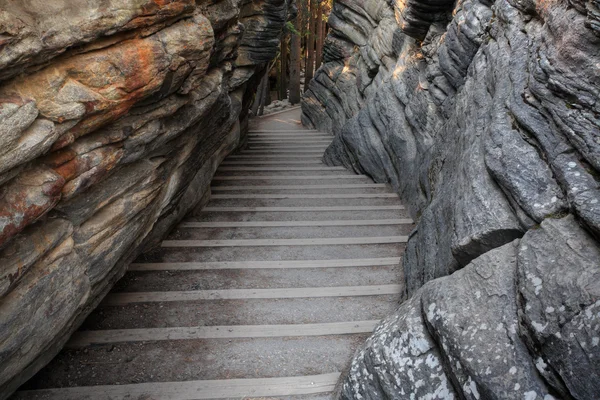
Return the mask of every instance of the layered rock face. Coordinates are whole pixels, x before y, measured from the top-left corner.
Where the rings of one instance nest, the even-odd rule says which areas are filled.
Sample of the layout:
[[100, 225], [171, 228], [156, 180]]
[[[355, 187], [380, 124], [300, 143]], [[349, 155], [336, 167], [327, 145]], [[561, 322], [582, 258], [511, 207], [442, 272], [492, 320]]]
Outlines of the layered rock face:
[[209, 193], [209, 183], [220, 161], [243, 140], [249, 102], [267, 62], [277, 54], [280, 32], [293, 6], [290, 0], [171, 0], [81, 1], [65, 0], [19, 2], [0, 0], [0, 398], [4, 398], [54, 356], [71, 334], [138, 254], [156, 244], [178, 220], [203, 205]]
[[561, 1], [465, 0], [457, 2], [421, 0], [408, 1], [338, 0], [329, 21], [332, 29], [325, 48], [325, 65], [319, 70], [303, 100], [303, 124], [331, 131], [337, 136], [324, 157], [328, 163], [345, 166], [392, 184], [410, 207], [418, 225], [410, 237], [403, 260], [408, 300], [380, 327], [354, 361], [343, 387], [343, 398], [416, 398], [595, 399], [600, 391], [600, 216], [598, 175], [600, 161], [600, 8], [597, 1]]

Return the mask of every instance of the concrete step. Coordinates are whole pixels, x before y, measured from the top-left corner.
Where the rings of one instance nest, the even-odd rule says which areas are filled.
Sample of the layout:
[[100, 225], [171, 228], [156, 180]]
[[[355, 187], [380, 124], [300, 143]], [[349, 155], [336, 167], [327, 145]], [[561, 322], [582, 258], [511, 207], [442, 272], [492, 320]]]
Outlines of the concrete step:
[[18, 393], [14, 399], [83, 400], [148, 399], [188, 400], [192, 399], [228, 399], [232, 400], [252, 396], [260, 396], [261, 400], [275, 399], [280, 400], [282, 395], [291, 400], [318, 400], [331, 399], [329, 394], [303, 394], [309, 393], [332, 392], [339, 378], [340, 373], [333, 373], [320, 375], [276, 378], [209, 380], [204, 380], [180, 382], [153, 382], [137, 384], [63, 388]]
[[345, 268], [312, 268], [296, 269], [290, 268], [274, 269], [246, 269], [167, 271], [128, 272], [116, 285], [112, 293], [129, 292], [147, 292], [236, 289], [296, 288], [357, 286], [365, 285], [369, 286], [399, 283], [402, 273], [399, 264], [387, 266], [372, 266]]
[[66, 345], [66, 349], [80, 349], [92, 346], [108, 344], [117, 344], [144, 342], [167, 342], [189, 340], [268, 338], [307, 337], [333, 335], [363, 334], [372, 332], [380, 320], [370, 320], [368, 321], [351, 321], [308, 324], [264, 325], [240, 325], [151, 328], [119, 329], [110, 330], [80, 331], [73, 334]]
[[144, 272], [145, 271], [192, 271], [244, 269], [258, 270], [261, 269], [295, 269], [318, 268], [342, 268], [361, 267], [384, 266], [391, 266], [398, 265], [402, 260], [398, 257], [379, 257], [373, 258], [334, 259], [320, 260], [311, 259], [303, 260], [251, 261], [246, 260], [230, 261], [202, 262], [167, 262], [163, 263], [141, 262], [135, 262], [130, 265], [128, 271]]
[[244, 150], [239, 153], [241, 155], [278, 155], [278, 156], [291, 154], [296, 155], [309, 155], [315, 157], [322, 156], [326, 148], [325, 146], [320, 146], [320, 148], [312, 149], [278, 149], [262, 150], [252, 149]]
[[262, 194], [355, 194], [382, 193], [394, 193], [386, 184], [341, 184], [311, 185], [313, 184], [295, 185], [231, 185], [211, 186], [212, 194], [224, 194], [228, 193], [235, 194], [243, 194], [247, 193]]
[[314, 130], [277, 130], [273, 131], [259, 130], [250, 130], [248, 133], [248, 137], [253, 137], [276, 136], [285, 136], [302, 137], [319, 136], [323, 136], [333, 138], [332, 134], [321, 132]]
[[387, 193], [379, 194], [284, 194], [235, 194], [237, 195], [215, 193], [215, 196], [212, 197], [208, 206], [221, 208], [226, 207], [236, 208], [245, 207], [315, 207], [313, 206], [333, 207], [342, 205], [347, 206], [392, 206], [401, 204], [396, 195]]
[[306, 129], [299, 124], [296, 124], [296, 126], [286, 126], [285, 128], [271, 129], [268, 125], [264, 125], [259, 128], [255, 129], [251, 127], [248, 131], [248, 134], [269, 134], [273, 133], [286, 134], [327, 134], [324, 132], [322, 132], [315, 129]]
[[349, 227], [349, 230], [356, 227], [383, 226], [412, 225], [413, 221], [410, 219], [372, 219], [370, 220], [332, 220], [310, 221], [250, 221], [228, 222], [205, 222], [185, 221], [181, 222], [178, 228], [233, 228], [237, 229], [250, 228], [286, 228], [321, 227], [325, 228], [342, 226]]
[[301, 153], [310, 152], [319, 152], [324, 153], [328, 146], [328, 144], [315, 144], [285, 145], [254, 144], [247, 144], [243, 151], [239, 154], [252, 154], [260, 152], [280, 152], [283, 154], [291, 154], [297, 151]]
[[299, 141], [303, 142], [310, 141], [320, 141], [332, 143], [334, 137], [327, 135], [320, 134], [302, 135], [290, 135], [284, 136], [277, 134], [253, 134], [248, 136], [249, 141], [270, 141], [283, 142], [283, 143]]
[[82, 326], [81, 330], [152, 328], [187, 326], [249, 325], [253, 324], [268, 325], [302, 323], [321, 323], [381, 319], [393, 312], [400, 300], [400, 294], [391, 295], [352, 297], [275, 299], [210, 300], [200, 301], [170, 302], [138, 303], [121, 306], [103, 306], [94, 311]]
[[275, 145], [282, 145], [280, 146], [290, 145], [317, 144], [323, 144], [327, 145], [332, 142], [331, 137], [313, 137], [301, 138], [303, 137], [296, 138], [292, 137], [284, 138], [270, 138], [250, 137], [247, 143], [250, 145], [256, 144]]
[[300, 126], [295, 127], [286, 127], [286, 129], [270, 129], [267, 127], [263, 127], [259, 129], [249, 129], [248, 132], [249, 135], [303, 135], [307, 135], [316, 134], [323, 135], [328, 133], [323, 132], [313, 129], [305, 129]]
[[253, 185], [314, 185], [339, 184], [343, 182], [345, 184], [361, 184], [373, 182], [368, 177], [359, 175], [338, 173], [340, 174], [331, 174], [316, 176], [318, 175], [282, 175], [278, 176], [274, 175], [253, 176], [249, 175], [231, 176], [222, 176], [220, 175], [213, 180], [212, 186], [237, 186], [244, 185], [248, 186]]
[[207, 290], [186, 291], [109, 293], [101, 303], [106, 306], [120, 306], [143, 303], [176, 302], [229, 299], [264, 299], [325, 297], [374, 296], [400, 293], [402, 289], [400, 285], [387, 285], [360, 286], [328, 287], [300, 288], [243, 289]]
[[[248, 227], [236, 228], [232, 227], [226, 228], [222, 227], [206, 228], [180, 227], [176, 229], [168, 236], [167, 240], [206, 240], [210, 239], [217, 240], [229, 239], [276, 238], [282, 239], [301, 238], [327, 238], [350, 237], [383, 236], [392, 236], [407, 235], [413, 230], [413, 224], [392, 225], [367, 225], [363, 226], [359, 225], [349, 226], [321, 226], [305, 227], [299, 226], [277, 227]], [[360, 223], [362, 221], [351, 221]]]
[[271, 213], [282, 212], [286, 213], [305, 212], [319, 212], [328, 213], [350, 211], [388, 211], [392, 210], [396, 211], [405, 210], [404, 205], [345, 205], [323, 206], [255, 206], [257, 207], [249, 206], [216, 206], [208, 205], [202, 211], [207, 213], [214, 212], [226, 212], [230, 213], [243, 212], [260, 212]]
[[333, 138], [331, 135], [314, 133], [308, 134], [280, 134], [274, 133], [272, 134], [252, 134], [248, 135], [248, 142], [275, 142], [280, 143], [311, 142], [315, 141], [324, 142], [332, 142]]
[[362, 245], [400, 243], [407, 243], [408, 236], [397, 236], [377, 236], [355, 237], [315, 238], [288, 238], [284, 239], [278, 238], [271, 238], [267, 239], [261, 238], [246, 239], [198, 240], [164, 240], [161, 244], [161, 248], [209, 248], [232, 247], [278, 247], [301, 246], [351, 245]]
[[322, 162], [322, 154], [280, 154], [260, 155], [244, 154], [238, 152], [227, 157], [227, 161], [241, 161], [245, 160], [250, 161], [262, 160], [271, 161], [301, 161]]
[[229, 211], [222, 207], [208, 211], [205, 209], [196, 216], [189, 219], [191, 221], [205, 222], [212, 221], [328, 221], [333, 220], [382, 219], [409, 218], [408, 211], [401, 209], [388, 209], [371, 207], [368, 209], [354, 209], [346, 211], [336, 211], [317, 209], [302, 211], [262, 211], [256, 208], [244, 211]]
[[260, 143], [252, 142], [248, 142], [245, 147], [243, 151], [244, 153], [253, 150], [259, 150], [263, 149], [268, 150], [287, 150], [298, 149], [302, 150], [319, 149], [323, 150], [327, 148], [331, 141], [326, 142], [322, 142], [302, 143], [297, 144], [289, 143], [280, 144], [282, 143], [268, 143], [264, 142]]
[[332, 167], [326, 166], [321, 164], [316, 166], [284, 166], [280, 165], [274, 166], [227, 166], [221, 166], [218, 170], [219, 173], [224, 172], [280, 172], [289, 172], [312, 171], [348, 171], [343, 167]]
[[311, 185], [311, 181], [326, 180], [332, 180], [336, 181], [340, 180], [369, 179], [366, 175], [358, 175], [346, 170], [332, 171], [324, 170], [326, 171], [301, 171], [290, 173], [289, 172], [277, 174], [272, 172], [268, 173], [254, 172], [250, 171], [244, 174], [234, 174], [230, 173], [226, 174], [216, 174], [213, 179], [214, 182], [225, 181], [251, 181], [255, 180], [284, 181], [302, 181]]
[[305, 161], [301, 159], [297, 160], [262, 160], [237, 160], [225, 161], [221, 163], [221, 167], [230, 166], [272, 166], [272, 165], [288, 167], [301, 166], [320, 166], [325, 167], [326, 165], [319, 159]]
[[[367, 334], [352, 334], [309, 337], [291, 337], [232, 339], [204, 339], [137, 342], [91, 346], [83, 350], [65, 350], [40, 372], [38, 377], [27, 389], [53, 387], [105, 385], [118, 385], [148, 382], [181, 382], [195, 380], [214, 380], [247, 378], [287, 377], [335, 373], [345, 368], [354, 352], [366, 338]], [[172, 399], [168, 397], [157, 397], [163, 399]]]
[[202, 247], [164, 248], [145, 253], [139, 258], [138, 262], [201, 262], [220, 261], [253, 260], [273, 261], [286, 260], [337, 259], [342, 255], [346, 258], [400, 257], [405, 245], [397, 243], [389, 244], [351, 245], [290, 246], [244, 247]]
[[[340, 175], [347, 176], [360, 176], [346, 169], [338, 167], [333, 168], [318, 166], [320, 167], [305, 167], [305, 169], [267, 166], [268, 167], [249, 167], [246, 169], [238, 167], [225, 167], [219, 169], [216, 174], [219, 180], [226, 180], [226, 177], [248, 176], [265, 178], [274, 177], [281, 180], [280, 176], [286, 177], [290, 176], [294, 177], [315, 176], [336, 176]], [[293, 178], [284, 178], [288, 180]], [[351, 179], [349, 178], [341, 178], [344, 179]]]

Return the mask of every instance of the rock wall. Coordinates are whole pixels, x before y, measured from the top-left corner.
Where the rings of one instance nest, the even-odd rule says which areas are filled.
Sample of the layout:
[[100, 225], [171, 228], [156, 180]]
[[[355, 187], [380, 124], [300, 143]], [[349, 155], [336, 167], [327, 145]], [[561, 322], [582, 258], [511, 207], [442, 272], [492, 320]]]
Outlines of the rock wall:
[[245, 131], [248, 104], [266, 65], [278, 52], [280, 32], [294, 6], [290, 0], [130, 0], [84, 1], [0, 0], [0, 398], [4, 398], [49, 361], [140, 252], [155, 246], [182, 217], [205, 204], [213, 174], [224, 157], [242, 143]]
[[365, 0], [337, 0], [329, 21], [331, 28], [324, 52], [324, 62], [303, 99], [303, 124], [335, 132], [336, 138], [325, 154], [326, 163], [348, 167], [393, 185], [410, 208], [418, 226], [410, 236], [404, 259], [407, 301], [376, 332], [356, 358], [343, 385], [342, 398], [414, 398], [595, 399], [600, 391], [600, 204], [600, 3], [596, 0], [461, 0], [457, 2], [425, 0], [389, 1]]

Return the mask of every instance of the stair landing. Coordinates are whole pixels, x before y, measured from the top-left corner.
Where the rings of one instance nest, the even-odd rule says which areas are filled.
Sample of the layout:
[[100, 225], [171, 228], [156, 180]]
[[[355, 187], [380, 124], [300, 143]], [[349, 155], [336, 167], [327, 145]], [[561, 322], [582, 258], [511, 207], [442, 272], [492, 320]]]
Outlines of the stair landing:
[[300, 109], [254, 120], [247, 148], [227, 158], [214, 176], [211, 202], [198, 216], [184, 220], [156, 250], [141, 257], [71, 339], [66, 348], [15, 395], [14, 399], [166, 399], [170, 400], [256, 398], [320, 400], [331, 398], [341, 372], [348, 367], [351, 357], [381, 319], [397, 307], [402, 289], [400, 259], [412, 222], [392, 189], [339, 167], [327, 167], [320, 160], [332, 137], [328, 134], [304, 129], [300, 124]]

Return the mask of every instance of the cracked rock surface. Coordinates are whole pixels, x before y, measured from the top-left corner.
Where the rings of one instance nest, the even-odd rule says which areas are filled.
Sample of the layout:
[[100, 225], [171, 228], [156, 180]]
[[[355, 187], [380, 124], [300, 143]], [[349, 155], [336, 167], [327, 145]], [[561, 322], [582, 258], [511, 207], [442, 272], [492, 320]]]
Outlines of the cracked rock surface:
[[102, 2], [65, 0], [19, 2], [0, 0], [0, 398], [5, 398], [44, 365], [58, 352], [67, 339], [124, 272], [127, 265], [140, 253], [157, 244], [182, 217], [205, 203], [212, 177], [222, 159], [244, 141], [248, 106], [265, 66], [278, 52], [280, 32], [296, 6], [289, 0], [236, 0], [190, 1], [107, 0]]
[[381, 323], [355, 358], [343, 384], [341, 399], [427, 398], [432, 399], [561, 399], [565, 398], [594, 399], [600, 391], [599, 348], [600, 311], [599, 268], [600, 249], [595, 240], [581, 229], [572, 216], [559, 219], [546, 219], [538, 229], [530, 230], [521, 238], [486, 253], [452, 275], [430, 281], [421, 288], [392, 315]]
[[[600, 387], [598, 365], [600, 328], [597, 309], [600, 261], [597, 250], [600, 227], [599, 155], [600, 131], [600, 36], [597, 1], [569, 1], [463, 0], [456, 2], [421, 0], [410, 1], [340, 0], [335, 3], [330, 21], [331, 28], [324, 51], [324, 62], [303, 97], [303, 124], [335, 133], [334, 143], [326, 150], [325, 161], [331, 165], [342, 165], [392, 185], [408, 205], [418, 225], [409, 238], [403, 262], [408, 301], [380, 327], [356, 359], [344, 384], [344, 398], [425, 398], [596, 398]], [[484, 294], [503, 288], [496, 299]], [[492, 351], [503, 348], [503, 355], [498, 360]], [[534, 278], [544, 283], [530, 288]], [[486, 347], [476, 344], [484, 338]]]

